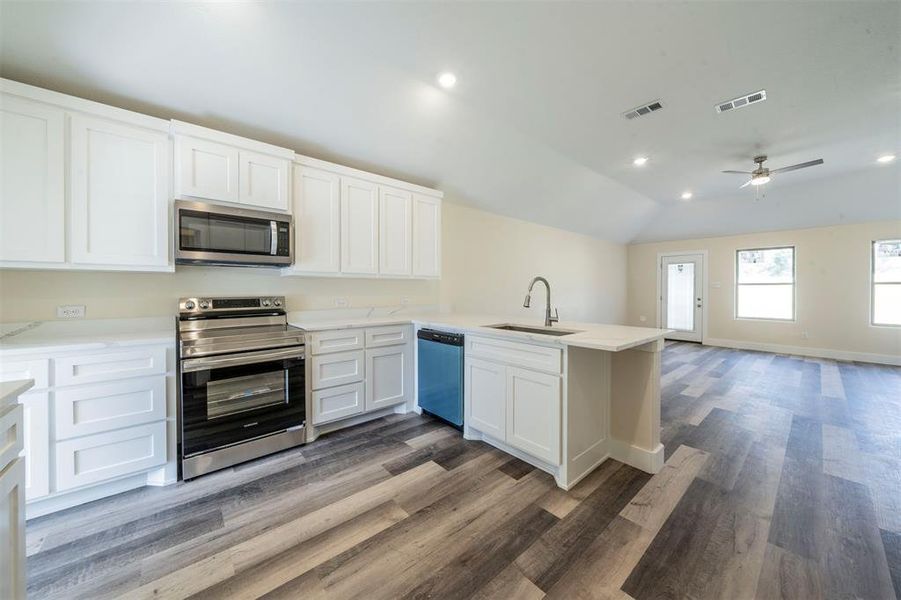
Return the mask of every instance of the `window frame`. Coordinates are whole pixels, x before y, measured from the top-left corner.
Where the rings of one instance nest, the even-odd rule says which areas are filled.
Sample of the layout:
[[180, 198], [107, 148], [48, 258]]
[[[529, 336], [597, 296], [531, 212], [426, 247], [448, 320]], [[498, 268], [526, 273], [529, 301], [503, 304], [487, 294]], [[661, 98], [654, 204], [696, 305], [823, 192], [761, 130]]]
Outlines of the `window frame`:
[[879, 243], [897, 241], [901, 238], [885, 238], [871, 240], [870, 247], [870, 306], [869, 325], [873, 327], [901, 328], [901, 323], [897, 324], [889, 323], [875, 323], [875, 297], [876, 285], [901, 285], [901, 281], [883, 282], [875, 282], [876, 253], [876, 245]]
[[[797, 321], [797, 249], [795, 245], [782, 245], [746, 248], [736, 248], [734, 256], [734, 305], [733, 310], [734, 320], [759, 321], [765, 321], [783, 323], [793, 323]], [[739, 264], [739, 257], [741, 252], [748, 252], [772, 250], [782, 250], [789, 248], [792, 252], [792, 278], [790, 284], [792, 288], [791, 299], [792, 297], [791, 318], [761, 317], [743, 317], [738, 314], [739, 298], [739, 291], [741, 286], [756, 286], [789, 285], [785, 283], [740, 283], [739, 278], [740, 269]]]

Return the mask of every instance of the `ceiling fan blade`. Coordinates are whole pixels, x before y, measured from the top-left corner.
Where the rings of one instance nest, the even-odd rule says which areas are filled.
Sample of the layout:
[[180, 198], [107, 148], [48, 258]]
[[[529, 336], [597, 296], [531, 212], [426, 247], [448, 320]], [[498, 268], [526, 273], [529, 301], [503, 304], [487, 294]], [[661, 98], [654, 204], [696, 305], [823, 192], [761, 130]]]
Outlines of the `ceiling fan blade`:
[[749, 180], [743, 184], [739, 189], [742, 189], [746, 187], [752, 183], [752, 180]]
[[779, 173], [791, 171], [809, 167], [819, 165], [824, 163], [823, 158], [814, 160], [789, 166], [770, 170], [770, 173]]
[[721, 173], [734, 174], [738, 174], [749, 175], [753, 173], [751, 172], [745, 171], [729, 170], [720, 171], [723, 172]]

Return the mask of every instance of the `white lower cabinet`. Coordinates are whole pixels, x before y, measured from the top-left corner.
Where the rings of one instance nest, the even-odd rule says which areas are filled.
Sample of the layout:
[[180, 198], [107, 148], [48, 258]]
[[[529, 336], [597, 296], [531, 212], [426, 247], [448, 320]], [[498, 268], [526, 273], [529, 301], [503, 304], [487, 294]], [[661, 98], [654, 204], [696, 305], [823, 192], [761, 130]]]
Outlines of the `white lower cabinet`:
[[155, 467], [166, 463], [166, 422], [158, 422], [61, 441], [55, 443], [56, 473], [56, 490], [62, 491]]
[[321, 390], [314, 391], [312, 395], [312, 409], [313, 413], [312, 420], [313, 424], [317, 425], [360, 414], [364, 412], [364, 382], [358, 383]]
[[30, 501], [50, 494], [50, 437], [49, 392], [29, 392], [18, 398], [24, 410], [24, 453], [26, 457], [25, 466], [25, 491], [26, 499]]
[[7, 465], [0, 465], [0, 598], [14, 600], [26, 599], [25, 576], [26, 568], [25, 559], [26, 553], [25, 544], [26, 528], [25, 524], [24, 459], [18, 458]]
[[347, 352], [314, 356], [312, 360], [312, 388], [315, 390], [362, 381], [364, 377], [364, 351], [352, 351]]
[[560, 464], [560, 440], [561, 410], [560, 377], [515, 367], [506, 367], [506, 443], [550, 464]]
[[166, 416], [166, 375], [109, 382], [59, 390], [55, 394], [55, 428], [57, 440], [97, 433], [148, 422], [164, 420]]
[[408, 401], [412, 395], [412, 357], [411, 344], [403, 345], [366, 349], [366, 410], [370, 411], [391, 406]]
[[506, 399], [505, 395], [506, 381], [506, 367], [497, 363], [471, 358], [465, 360], [464, 392], [467, 398], [469, 411], [466, 418], [468, 425], [475, 428], [484, 433], [500, 440], [504, 440], [506, 427]]

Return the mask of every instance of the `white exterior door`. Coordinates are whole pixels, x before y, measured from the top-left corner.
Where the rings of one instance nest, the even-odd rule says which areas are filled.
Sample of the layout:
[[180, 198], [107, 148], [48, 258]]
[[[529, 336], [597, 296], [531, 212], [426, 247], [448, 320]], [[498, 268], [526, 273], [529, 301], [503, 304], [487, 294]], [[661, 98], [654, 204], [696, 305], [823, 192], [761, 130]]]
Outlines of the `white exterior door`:
[[294, 171], [294, 198], [295, 258], [293, 270], [303, 272], [336, 274], [340, 272], [340, 177], [334, 173], [297, 165]]
[[15, 261], [49, 263], [61, 263], [65, 261], [65, 242], [64, 233], [65, 211], [64, 178], [64, 114], [63, 110], [4, 94], [0, 98], [0, 200], [0, 261]]
[[465, 363], [464, 390], [468, 412], [466, 416], [466, 425], [502, 441], [505, 439], [506, 419], [505, 391], [506, 387], [506, 366], [499, 364], [478, 359], [466, 358]]
[[102, 264], [147, 267], [166, 267], [169, 263], [169, 217], [168, 204], [170, 173], [169, 139], [166, 133], [99, 119], [74, 115], [71, 120], [71, 240], [72, 262], [78, 264]]
[[282, 158], [246, 151], [239, 151], [239, 202], [256, 207], [286, 211], [289, 206], [288, 197], [290, 161]]
[[176, 196], [191, 196], [199, 198], [233, 202], [239, 202], [239, 152], [237, 148], [223, 144], [185, 136], [178, 136], [176, 143]]
[[412, 346], [408, 344], [366, 350], [366, 412], [405, 402], [411, 397], [412, 387]]
[[366, 181], [349, 178], [341, 178], [341, 269], [343, 273], [358, 274], [377, 274], [379, 266], [378, 251], [379, 228], [378, 223], [378, 185]]
[[408, 276], [412, 274], [412, 193], [388, 187], [381, 186], [379, 192], [379, 272], [384, 275], [391, 275]]
[[660, 260], [660, 268], [661, 294], [659, 298], [661, 328], [675, 330], [666, 336], [669, 339], [687, 341], [702, 342], [703, 334], [703, 314], [705, 302], [703, 292], [703, 262], [704, 258], [702, 254], [688, 254], [676, 256], [663, 256]]
[[412, 200], [413, 206], [413, 275], [417, 277], [440, 277], [441, 271], [441, 200], [420, 194], [413, 194]]
[[553, 465], [560, 464], [560, 426], [561, 420], [560, 377], [515, 367], [507, 367], [506, 376], [506, 442], [512, 446]]

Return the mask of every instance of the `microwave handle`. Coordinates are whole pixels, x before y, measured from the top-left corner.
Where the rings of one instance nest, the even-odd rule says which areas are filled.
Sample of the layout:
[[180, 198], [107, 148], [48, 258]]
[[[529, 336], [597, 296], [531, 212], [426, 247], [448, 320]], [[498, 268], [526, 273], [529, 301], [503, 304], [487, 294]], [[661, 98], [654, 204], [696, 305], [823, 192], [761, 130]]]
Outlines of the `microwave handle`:
[[270, 253], [273, 257], [277, 255], [278, 245], [278, 230], [277, 221], [272, 220], [270, 223], [270, 229], [271, 233], [270, 238], [271, 242], [270, 247]]

